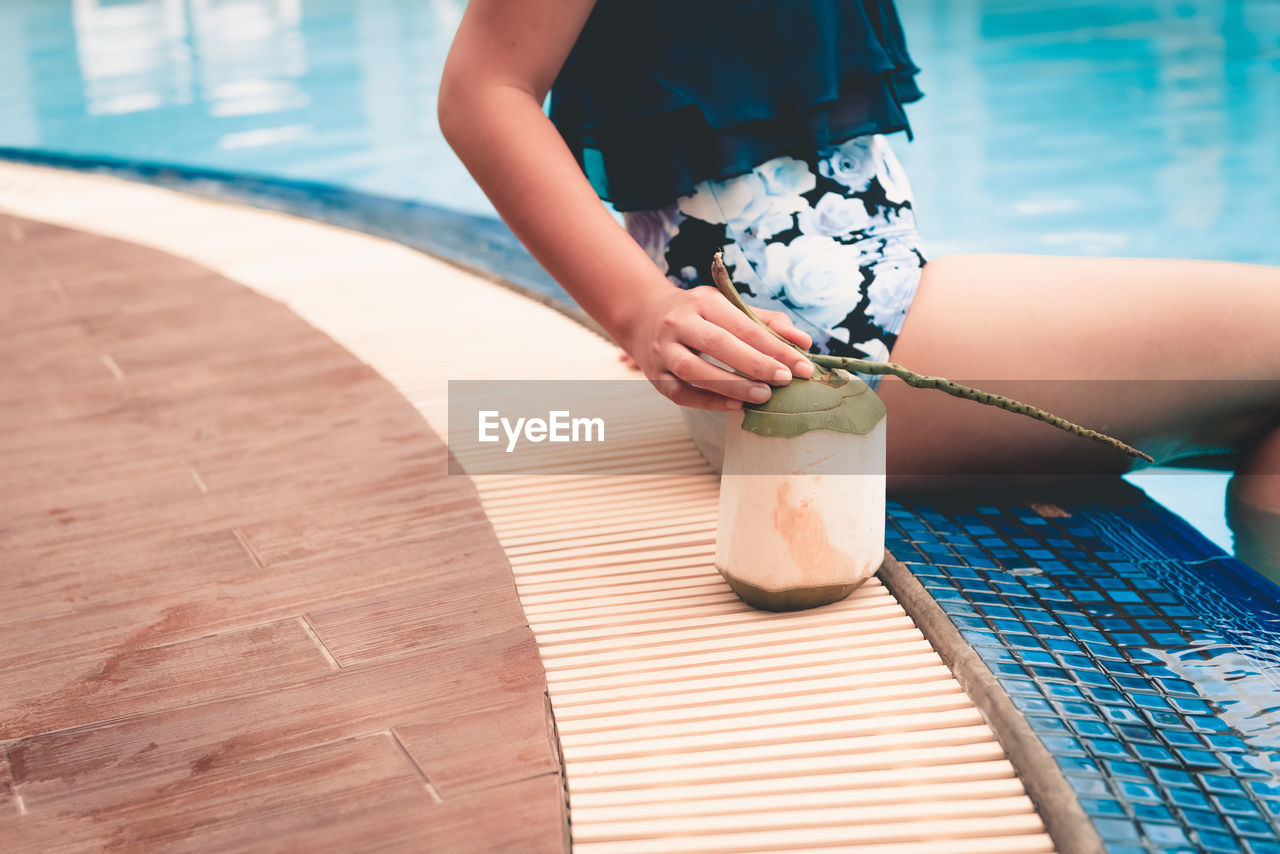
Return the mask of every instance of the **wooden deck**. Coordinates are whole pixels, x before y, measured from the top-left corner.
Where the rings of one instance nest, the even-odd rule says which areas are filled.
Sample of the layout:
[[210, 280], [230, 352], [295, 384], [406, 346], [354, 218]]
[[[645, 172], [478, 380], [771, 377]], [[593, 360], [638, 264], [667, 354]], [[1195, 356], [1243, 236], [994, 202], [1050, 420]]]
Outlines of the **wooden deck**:
[[0, 850], [31, 852], [119, 850], [213, 851], [268, 850], [562, 851], [567, 846], [564, 786], [550, 728], [544, 672], [503, 552], [467, 478], [445, 476], [445, 445], [388, 382], [284, 306], [190, 261], [126, 242], [8, 216], [0, 216], [0, 576]]

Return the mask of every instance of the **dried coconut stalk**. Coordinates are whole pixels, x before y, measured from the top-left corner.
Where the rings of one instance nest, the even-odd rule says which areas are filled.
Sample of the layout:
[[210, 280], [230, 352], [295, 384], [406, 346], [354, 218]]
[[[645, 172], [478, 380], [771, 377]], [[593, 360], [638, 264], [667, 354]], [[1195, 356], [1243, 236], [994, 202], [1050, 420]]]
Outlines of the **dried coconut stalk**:
[[1113, 437], [1079, 425], [1034, 406], [1000, 395], [987, 392], [940, 377], [922, 375], [900, 365], [854, 358], [809, 353], [788, 340], [769, 327], [745, 304], [733, 284], [723, 263], [722, 254], [717, 251], [712, 264], [712, 276], [718, 290], [737, 308], [780, 340], [804, 355], [820, 369], [839, 368], [867, 374], [895, 376], [914, 388], [938, 390], [952, 396], [1005, 410], [1037, 420], [1077, 436], [1095, 441], [1121, 451], [1129, 456], [1155, 462], [1151, 456]]

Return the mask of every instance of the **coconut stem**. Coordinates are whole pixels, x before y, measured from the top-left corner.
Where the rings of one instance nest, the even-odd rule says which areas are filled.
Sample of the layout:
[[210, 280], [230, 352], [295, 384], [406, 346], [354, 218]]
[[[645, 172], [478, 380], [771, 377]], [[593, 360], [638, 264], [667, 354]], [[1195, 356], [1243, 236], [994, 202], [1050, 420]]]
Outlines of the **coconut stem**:
[[766, 325], [744, 302], [729, 278], [721, 253], [716, 253], [712, 265], [712, 276], [718, 290], [736, 307], [775, 336], [809, 359], [817, 368], [840, 368], [862, 373], [895, 376], [914, 388], [938, 390], [950, 395], [1026, 416], [1058, 428], [1074, 435], [1101, 443], [1135, 457], [1155, 462], [1151, 456], [1111, 436], [1086, 428], [1034, 406], [1006, 397], [963, 385], [942, 377], [925, 376], [893, 363], [884, 363], [861, 359], [808, 353]]

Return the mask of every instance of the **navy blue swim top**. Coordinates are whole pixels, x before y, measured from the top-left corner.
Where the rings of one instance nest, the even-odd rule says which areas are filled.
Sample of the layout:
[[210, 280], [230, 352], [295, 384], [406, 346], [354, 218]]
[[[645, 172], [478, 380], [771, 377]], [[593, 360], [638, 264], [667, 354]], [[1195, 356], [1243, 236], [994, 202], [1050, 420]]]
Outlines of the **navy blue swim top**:
[[699, 182], [742, 174], [775, 156], [809, 153], [857, 135], [911, 130], [902, 105], [923, 96], [912, 78], [921, 70], [911, 61], [893, 0], [599, 0], [552, 88], [550, 116], [600, 197], [620, 211], [659, 209], [690, 193]]

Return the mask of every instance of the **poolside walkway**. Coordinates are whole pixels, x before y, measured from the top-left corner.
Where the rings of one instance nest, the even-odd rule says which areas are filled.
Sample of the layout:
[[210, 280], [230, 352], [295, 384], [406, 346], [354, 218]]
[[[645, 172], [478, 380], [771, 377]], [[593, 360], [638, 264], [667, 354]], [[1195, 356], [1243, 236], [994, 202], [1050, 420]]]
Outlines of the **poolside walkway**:
[[131, 243], [0, 214], [0, 505], [0, 573], [5, 589], [0, 635], [0, 848], [26, 852], [121, 850], [402, 850], [552, 852], [567, 848], [564, 784], [553, 742], [542, 663], [516, 594], [510, 567], [468, 478], [445, 476], [445, 445], [389, 382], [281, 304], [193, 262]]

